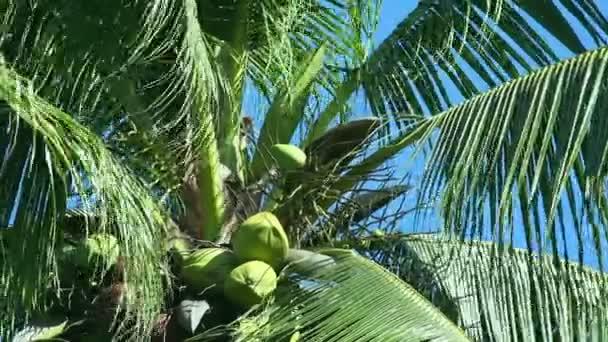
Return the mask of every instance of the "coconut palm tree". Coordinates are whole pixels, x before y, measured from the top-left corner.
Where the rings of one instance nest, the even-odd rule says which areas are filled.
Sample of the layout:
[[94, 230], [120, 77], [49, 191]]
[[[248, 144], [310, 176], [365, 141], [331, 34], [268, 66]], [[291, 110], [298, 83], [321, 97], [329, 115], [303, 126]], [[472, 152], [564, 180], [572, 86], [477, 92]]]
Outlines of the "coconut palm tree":
[[[121, 0], [88, 2], [0, 0], [0, 107], [0, 152], [0, 245], [2, 304], [0, 334], [23, 340], [47, 338], [148, 340], [152, 337], [178, 340], [349, 341], [372, 340], [580, 340], [606, 337], [603, 267], [606, 219], [604, 125], [608, 24], [601, 6], [591, 1], [423, 0], [379, 46], [370, 48], [380, 3], [372, 1]], [[184, 270], [199, 253], [243, 254], [249, 241], [238, 237], [250, 218], [261, 212], [276, 218], [291, 248], [275, 268], [280, 282], [260, 304], [245, 308], [235, 305], [234, 292], [195, 291]], [[408, 212], [421, 219], [430, 205], [437, 209], [441, 229], [429, 235], [409, 234], [394, 226]], [[424, 159], [424, 171], [414, 182], [395, 179], [391, 160], [401, 170], [416, 158]], [[363, 119], [352, 105], [353, 96], [364, 100], [372, 115]], [[598, 257], [598, 269], [583, 267], [588, 254]], [[559, 58], [558, 44], [573, 52], [572, 59]], [[576, 240], [578, 257], [572, 258], [568, 240]], [[401, 198], [408, 208], [392, 205]], [[457, 105], [451, 92], [463, 99]]]

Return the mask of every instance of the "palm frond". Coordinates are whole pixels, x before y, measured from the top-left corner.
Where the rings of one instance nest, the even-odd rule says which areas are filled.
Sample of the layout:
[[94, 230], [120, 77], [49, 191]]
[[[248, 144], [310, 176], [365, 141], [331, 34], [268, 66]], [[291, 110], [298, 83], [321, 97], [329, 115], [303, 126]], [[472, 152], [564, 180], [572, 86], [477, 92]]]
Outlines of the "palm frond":
[[[555, 40], [574, 53], [581, 53], [590, 48], [605, 45], [608, 41], [608, 19], [595, 2], [562, 0], [541, 2], [532, 0], [519, 1], [507, 0], [490, 1], [482, 0], [422, 0], [416, 7], [377, 48], [365, 65], [363, 80], [366, 93], [373, 111], [377, 115], [402, 112], [434, 114], [442, 111], [453, 105], [453, 99], [461, 97], [468, 99], [489, 87], [494, 87], [509, 80], [560, 60]], [[592, 46], [584, 46], [582, 35], [591, 36]]]
[[[291, 286], [284, 283], [277, 291], [276, 297], [258, 312], [254, 312], [237, 322], [235, 336], [239, 341], [288, 341], [295, 333], [304, 341], [436, 341], [466, 341], [467, 339], [460, 330], [411, 287], [373, 262], [347, 250], [325, 250], [321, 252], [334, 258], [334, 263], [310, 264], [294, 263], [282, 272], [285, 282], [292, 281]], [[314, 273], [314, 277], [307, 276]]]
[[309, 99], [311, 85], [317, 77], [324, 63], [326, 46], [323, 44], [317, 49], [308, 55], [301, 65], [297, 73], [294, 74], [289, 85], [281, 90], [275, 97], [265, 116], [265, 119], [256, 146], [256, 150], [251, 162], [251, 171], [252, 181], [257, 181], [262, 175], [268, 171], [268, 164], [272, 159], [269, 153], [271, 146], [275, 144], [283, 144], [291, 142], [294, 134], [304, 115], [304, 109]]
[[553, 257], [534, 254], [524, 250], [510, 248], [502, 254], [496, 244], [474, 241], [464, 243], [439, 237], [410, 237], [403, 240], [403, 244], [420, 259], [420, 263], [432, 272], [436, 281], [441, 284], [456, 301], [462, 314], [460, 324], [473, 339], [488, 341], [499, 341], [521, 339], [528, 341], [543, 341], [564, 340], [575, 341], [604, 339], [608, 334], [606, 308], [607, 277], [596, 270], [574, 263], [569, 263]]
[[[275, 86], [277, 79], [282, 79], [281, 74], [289, 74], [295, 65], [299, 64], [300, 58], [323, 44], [327, 44], [327, 55], [334, 61], [334, 65], [357, 65], [365, 56], [369, 38], [361, 35], [371, 31], [378, 16], [376, 2], [365, 2], [349, 0], [328, 1], [312, 0], [300, 0], [278, 1], [264, 0], [266, 1], [249, 1], [249, 13], [251, 18], [249, 24], [250, 66], [248, 74], [264, 93], [265, 85], [271, 88]], [[327, 63], [322, 70], [322, 82], [334, 82], [339, 81], [332, 69], [332, 63]]]
[[603, 115], [608, 105], [606, 67], [608, 63], [608, 49], [603, 48], [551, 66], [480, 95], [431, 119], [440, 129], [433, 152], [429, 158], [422, 184], [421, 199], [427, 199], [441, 192], [443, 201], [441, 206], [446, 232], [464, 237], [491, 238], [501, 244], [505, 242], [524, 244], [530, 250], [549, 251], [557, 256], [572, 253], [572, 243], [565, 237], [575, 235], [579, 261], [584, 264], [584, 254], [596, 256], [602, 270], [605, 256], [602, 245], [606, 238], [607, 214], [605, 205], [606, 157], [608, 153], [606, 120]]
[[[61, 222], [65, 212], [68, 187], [72, 186], [92, 208], [100, 219], [100, 230], [115, 234], [119, 240], [121, 254], [125, 257], [125, 281], [129, 288], [125, 298], [128, 304], [126, 321], [135, 325], [120, 327], [135, 336], [145, 333], [161, 308], [165, 281], [160, 270], [163, 265], [163, 256], [160, 244], [165, 238], [165, 222], [163, 212], [144, 186], [131, 176], [128, 169], [124, 168], [105, 147], [100, 138], [75, 121], [71, 116], [51, 105], [36, 94], [30, 82], [2, 64], [0, 68], [0, 96], [4, 101], [1, 119], [3, 133], [0, 145], [3, 160], [0, 172], [2, 200], [0, 226], [9, 226], [0, 232], [1, 288], [4, 305], [0, 328], [4, 332], [13, 328], [18, 318], [26, 318], [30, 313], [45, 309], [44, 295], [50, 291], [58, 291], [56, 252], [63, 229]], [[94, 189], [94, 195], [89, 197], [87, 183]]]
[[[436, 114], [454, 105], [454, 100], [461, 98], [468, 99], [487, 89], [498, 85], [560, 60], [554, 41], [561, 43], [574, 53], [581, 53], [588, 49], [605, 45], [608, 40], [608, 19], [595, 3], [587, 1], [560, 1], [539, 3], [533, 0], [520, 1], [504, 0], [495, 1], [475, 0], [421, 0], [417, 6], [370, 55], [363, 63], [347, 73], [342, 84], [335, 92], [336, 96], [317, 119], [309, 135], [307, 142], [319, 136], [343, 109], [344, 103], [354, 92], [362, 87], [373, 114], [379, 117], [395, 119], [399, 127], [399, 113]], [[591, 36], [592, 46], [583, 46], [581, 35]], [[548, 42], [544, 32], [548, 32], [553, 40]]]
[[220, 159], [216, 137], [215, 114], [213, 113], [215, 100], [214, 92], [219, 91], [215, 85], [216, 81], [213, 77], [214, 73], [208, 71], [214, 69], [210, 62], [210, 50], [206, 40], [202, 33], [197, 17], [197, 6], [195, 0], [185, 0], [186, 33], [184, 42], [185, 64], [193, 66], [192, 70], [186, 73], [186, 79], [184, 84], [189, 84], [191, 88], [185, 93], [192, 97], [190, 107], [193, 114], [198, 116], [196, 121], [199, 141], [194, 141], [194, 148], [198, 148], [198, 167], [196, 173], [199, 189], [205, 189], [197, 194], [202, 197], [197, 203], [201, 203], [204, 215], [199, 230], [199, 237], [210, 240], [215, 239], [219, 235], [224, 219], [224, 204], [223, 183], [219, 173]]

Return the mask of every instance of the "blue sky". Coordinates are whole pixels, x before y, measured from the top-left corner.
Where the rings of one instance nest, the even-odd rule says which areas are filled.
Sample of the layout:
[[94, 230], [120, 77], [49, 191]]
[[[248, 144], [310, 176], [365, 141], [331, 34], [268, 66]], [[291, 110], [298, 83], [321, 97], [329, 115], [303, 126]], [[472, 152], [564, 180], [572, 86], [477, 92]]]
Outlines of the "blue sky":
[[[405, 18], [407, 14], [415, 8], [419, 1], [403, 0], [385, 0], [382, 9], [378, 29], [374, 37], [374, 42], [376, 45], [389, 35], [399, 22]], [[411, 217], [404, 219], [401, 223], [401, 229], [408, 231], [423, 231], [432, 229], [438, 225], [439, 221], [433, 219], [423, 222], [417, 222]], [[537, 25], [533, 25], [543, 34], [551, 45], [556, 48], [557, 55], [562, 58], [568, 58], [574, 56], [571, 52], [554, 39], [547, 34]], [[567, 228], [566, 232], [567, 248], [571, 257], [577, 255], [578, 243], [573, 228], [569, 231]], [[591, 248], [590, 241], [587, 241], [587, 251], [584, 255], [584, 262], [589, 265], [594, 267], [598, 267], [598, 260]], [[515, 236], [515, 242], [516, 246], [521, 247], [525, 246], [525, 238], [521, 229]], [[395, 160], [394, 164], [397, 168], [402, 167], [407, 161], [407, 155], [403, 155]], [[608, 13], [608, 1], [595, 1], [596, 5], [601, 9], [603, 13]], [[590, 38], [583, 34], [579, 37], [588, 48], [594, 46]], [[414, 165], [414, 169], [421, 169], [423, 164], [419, 162]], [[459, 100], [459, 95], [455, 92], [451, 94], [455, 99]], [[566, 222], [571, 221], [572, 217], [566, 214], [565, 219]], [[368, 111], [364, 108], [359, 108], [363, 113]]]

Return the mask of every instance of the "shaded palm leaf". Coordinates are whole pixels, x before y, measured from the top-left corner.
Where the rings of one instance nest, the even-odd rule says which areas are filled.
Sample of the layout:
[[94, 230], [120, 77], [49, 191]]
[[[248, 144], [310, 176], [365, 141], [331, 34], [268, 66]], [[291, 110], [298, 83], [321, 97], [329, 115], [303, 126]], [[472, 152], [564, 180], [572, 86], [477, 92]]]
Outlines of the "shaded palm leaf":
[[380, 125], [380, 119], [371, 117], [373, 118], [359, 119], [355, 120], [339, 125], [328, 130], [321, 136], [313, 141], [306, 147], [306, 151], [311, 161], [313, 168], [320, 168], [329, 164], [336, 164], [340, 162], [348, 162], [342, 160], [355, 155], [356, 150], [362, 148], [364, 143], [368, 142]]
[[607, 289], [606, 276], [597, 271], [575, 263], [570, 263], [551, 257], [534, 255], [525, 250], [511, 249], [501, 252], [495, 244], [475, 241], [466, 243], [435, 237], [411, 237], [404, 240], [405, 244], [434, 275], [435, 279], [456, 299], [462, 315], [460, 323], [470, 336], [478, 340], [495, 341], [522, 339], [528, 341], [565, 341], [600, 340], [608, 336], [606, 308]]
[[353, 223], [365, 220], [378, 210], [384, 207], [397, 198], [405, 194], [411, 187], [400, 185], [388, 187], [375, 191], [367, 191], [355, 196], [344, 205], [337, 210], [336, 217], [338, 217], [340, 221], [335, 223], [337, 231], [343, 231], [346, 229]]

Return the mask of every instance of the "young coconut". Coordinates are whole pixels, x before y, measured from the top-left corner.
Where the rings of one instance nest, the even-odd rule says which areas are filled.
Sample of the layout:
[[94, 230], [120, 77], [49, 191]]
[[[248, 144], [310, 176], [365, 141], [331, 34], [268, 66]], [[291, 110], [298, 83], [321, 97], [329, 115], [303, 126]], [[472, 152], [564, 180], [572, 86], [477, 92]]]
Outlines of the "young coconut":
[[385, 235], [384, 231], [383, 231], [379, 229], [375, 229], [372, 233], [372, 236], [376, 238], [383, 238]]
[[304, 151], [303, 151], [298, 147], [294, 145], [288, 144], [276, 144], [271, 147], [270, 152], [271, 156], [275, 161], [279, 169], [286, 171], [290, 171], [304, 167], [306, 164], [307, 157]]
[[224, 286], [224, 294], [229, 300], [238, 305], [245, 307], [249, 307], [261, 303], [263, 299], [273, 292], [277, 286], [277, 275], [271, 266], [261, 261], [254, 260], [245, 263], [233, 269], [229, 276], [226, 280]]
[[205, 248], [194, 252], [184, 259], [181, 271], [181, 275], [186, 284], [196, 290], [204, 290], [213, 287], [222, 287], [227, 276], [238, 264], [237, 258], [231, 251], [221, 248]]
[[250, 217], [242, 223], [233, 236], [232, 241], [233, 247], [236, 254], [242, 261], [260, 260], [277, 268], [282, 263], [287, 255], [289, 248], [289, 242], [286, 234], [282, 226], [276, 216], [269, 212], [260, 212]]
[[82, 243], [70, 252], [72, 256], [75, 265], [84, 268], [89, 268], [97, 266], [107, 269], [117, 261], [119, 254], [118, 240], [113, 235], [102, 233], [98, 233], [90, 236]]

